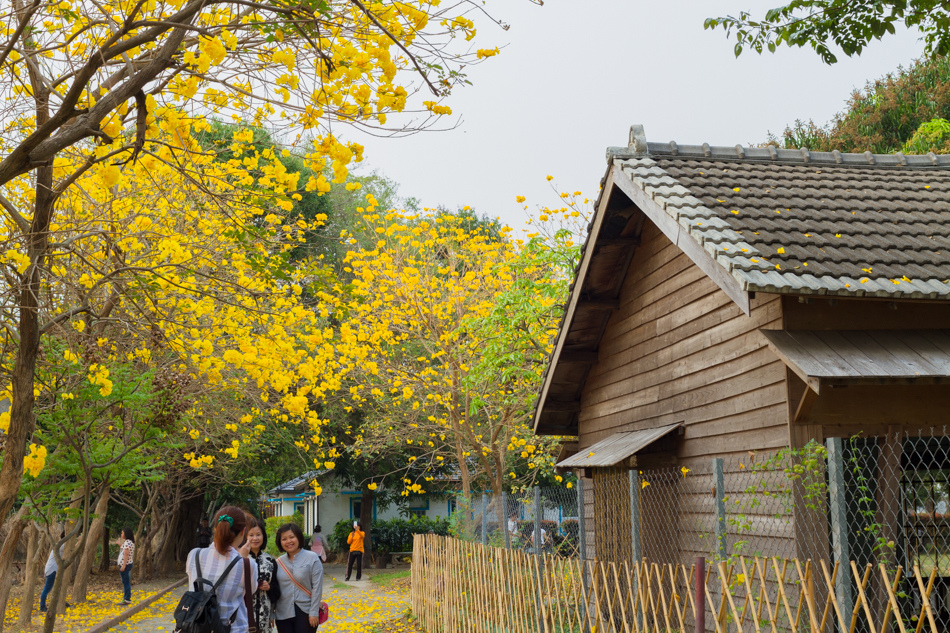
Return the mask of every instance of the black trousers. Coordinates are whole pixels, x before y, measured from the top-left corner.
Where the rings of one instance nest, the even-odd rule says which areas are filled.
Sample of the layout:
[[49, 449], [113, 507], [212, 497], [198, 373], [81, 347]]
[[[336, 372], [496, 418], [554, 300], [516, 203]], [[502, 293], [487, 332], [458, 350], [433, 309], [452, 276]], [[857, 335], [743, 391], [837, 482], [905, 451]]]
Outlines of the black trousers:
[[317, 627], [311, 627], [309, 623], [309, 616], [295, 604], [294, 606], [295, 614], [293, 619], [276, 620], [276, 624], [278, 633], [315, 633]]
[[346, 576], [346, 580], [350, 579], [351, 574], [355, 561], [356, 567], [356, 580], [361, 580], [362, 564], [363, 552], [356, 551], [349, 553]]

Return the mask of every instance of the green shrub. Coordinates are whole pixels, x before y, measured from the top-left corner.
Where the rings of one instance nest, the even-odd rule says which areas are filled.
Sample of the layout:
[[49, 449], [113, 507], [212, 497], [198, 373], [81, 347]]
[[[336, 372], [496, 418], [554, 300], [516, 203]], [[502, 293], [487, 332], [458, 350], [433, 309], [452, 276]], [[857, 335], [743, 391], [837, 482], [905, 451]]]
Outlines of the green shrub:
[[335, 552], [348, 552], [349, 548], [347, 542], [347, 537], [352, 531], [352, 525], [353, 521], [350, 519], [340, 519], [335, 525], [329, 536], [328, 541], [331, 550]]
[[[287, 523], [295, 523], [303, 530], [303, 517], [301, 513], [295, 513], [294, 515], [288, 516], [280, 516], [268, 517], [265, 522], [268, 541], [266, 545], [266, 551], [275, 557], [281, 555], [276, 546], [276, 534], [279, 527]], [[309, 543], [309, 535], [304, 534], [305, 542], [302, 546], [306, 547]]]
[[[379, 520], [372, 523], [371, 530], [371, 538], [373, 545], [373, 549], [385, 552], [406, 551], [412, 551], [414, 534], [426, 534], [431, 532], [443, 536], [448, 535], [450, 530], [448, 518], [438, 518], [432, 519], [422, 516], [414, 516], [409, 519], [395, 518], [388, 520]], [[350, 551], [346, 541], [348, 536], [352, 531], [352, 520], [346, 519], [338, 522], [334, 527], [328, 539], [332, 551], [345, 552]]]
[[901, 151], [906, 154], [925, 154], [932, 152], [939, 154], [946, 154], [950, 149], [950, 122], [942, 118], [937, 118], [921, 124], [910, 139], [903, 146]]

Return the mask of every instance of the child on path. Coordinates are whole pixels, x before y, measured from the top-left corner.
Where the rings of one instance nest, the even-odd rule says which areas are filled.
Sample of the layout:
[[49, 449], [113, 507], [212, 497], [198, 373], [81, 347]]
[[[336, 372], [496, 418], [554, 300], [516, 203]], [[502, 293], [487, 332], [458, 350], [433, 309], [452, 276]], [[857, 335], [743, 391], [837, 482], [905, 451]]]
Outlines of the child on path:
[[120, 549], [117, 562], [123, 586], [123, 600], [118, 604], [123, 605], [131, 605], [131, 571], [133, 566], [134, 548], [134, 535], [130, 527], [123, 527], [118, 542]]
[[[214, 529], [213, 546], [205, 548], [194, 548], [188, 555], [186, 566], [190, 587], [194, 587], [198, 577], [196, 561], [200, 563], [202, 573], [201, 577], [215, 583], [223, 576], [223, 580], [216, 590], [220, 615], [224, 624], [231, 622], [230, 633], [248, 633], [249, 627], [248, 612], [244, 602], [245, 584], [245, 567], [242, 559], [248, 559], [251, 544], [245, 542], [247, 521], [245, 513], [239, 508], [234, 506], [224, 506], [213, 519]], [[258, 587], [258, 569], [255, 560], [248, 560], [250, 592], [256, 592]]]
[[354, 563], [356, 566], [356, 581], [361, 580], [362, 562], [364, 551], [364, 542], [365, 534], [362, 530], [362, 525], [358, 522], [353, 522], [353, 531], [348, 535], [347, 542], [350, 547], [350, 551], [347, 566], [345, 581], [349, 581]]
[[280, 589], [280, 597], [277, 603], [275, 613], [278, 633], [315, 633], [319, 624], [320, 608], [322, 603], [324, 571], [319, 556], [313, 551], [302, 549], [304, 540], [301, 528], [292, 522], [281, 526], [276, 533], [276, 547], [283, 555], [277, 559], [278, 564], [276, 576]]

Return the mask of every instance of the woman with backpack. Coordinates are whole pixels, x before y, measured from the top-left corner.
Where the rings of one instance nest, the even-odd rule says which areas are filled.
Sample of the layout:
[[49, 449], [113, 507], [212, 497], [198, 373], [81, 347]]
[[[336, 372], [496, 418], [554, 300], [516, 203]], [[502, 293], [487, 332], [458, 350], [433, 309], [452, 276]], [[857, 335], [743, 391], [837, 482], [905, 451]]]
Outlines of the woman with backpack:
[[258, 567], [258, 590], [253, 594], [252, 605], [258, 633], [271, 633], [275, 632], [274, 613], [274, 608], [280, 596], [280, 587], [275, 578], [277, 564], [276, 559], [266, 551], [266, 527], [264, 522], [254, 517], [248, 517], [248, 526], [247, 537], [250, 548], [250, 558], [256, 562]]
[[[231, 633], [249, 633], [249, 616], [245, 601], [245, 593], [253, 594], [258, 589], [258, 571], [256, 562], [249, 560], [250, 545], [246, 542], [247, 520], [245, 513], [239, 507], [227, 506], [217, 512], [212, 522], [213, 542], [211, 547], [193, 549], [188, 555], [186, 567], [190, 586], [198, 592], [210, 591], [211, 585], [204, 581], [196, 587], [196, 581], [200, 578], [217, 585], [215, 590], [218, 614], [223, 623], [231, 623]], [[183, 607], [180, 602], [176, 615], [176, 623], [179, 618], [178, 611]]]
[[277, 579], [280, 589], [280, 597], [276, 606], [275, 614], [278, 633], [314, 633], [319, 625], [321, 617], [324, 569], [319, 556], [314, 552], [303, 549], [304, 538], [300, 527], [293, 523], [283, 524], [277, 531], [276, 538], [277, 549], [284, 554], [277, 559]]

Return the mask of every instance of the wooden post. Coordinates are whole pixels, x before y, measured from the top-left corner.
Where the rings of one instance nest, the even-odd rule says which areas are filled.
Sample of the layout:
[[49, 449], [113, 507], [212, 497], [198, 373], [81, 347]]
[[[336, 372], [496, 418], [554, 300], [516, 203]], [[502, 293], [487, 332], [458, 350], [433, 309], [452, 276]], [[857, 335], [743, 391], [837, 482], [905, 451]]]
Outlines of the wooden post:
[[588, 626], [588, 581], [586, 571], [587, 546], [586, 535], [586, 520], [585, 489], [583, 472], [578, 471], [577, 476], [577, 496], [578, 518], [578, 554], [580, 566], [582, 593], [583, 615], [582, 620], [585, 632]]
[[727, 556], [727, 537], [725, 503], [724, 460], [721, 458], [713, 458], [712, 462], [715, 486], [714, 494], [715, 498], [716, 544], [717, 560], [725, 560]]
[[482, 492], [482, 532], [481, 539], [482, 545], [487, 546], [488, 542], [487, 538], [488, 522], [488, 500], [487, 493]]
[[829, 485], [829, 505], [831, 521], [833, 559], [839, 565], [838, 574], [835, 580], [835, 593], [842, 613], [851, 614], [854, 606], [850, 562], [850, 550], [847, 517], [847, 507], [844, 477], [844, 462], [842, 437], [826, 439]]
[[694, 566], [694, 593], [695, 615], [695, 633], [705, 633], [705, 578], [706, 574], [705, 569], [705, 558], [702, 556], [696, 556]]

